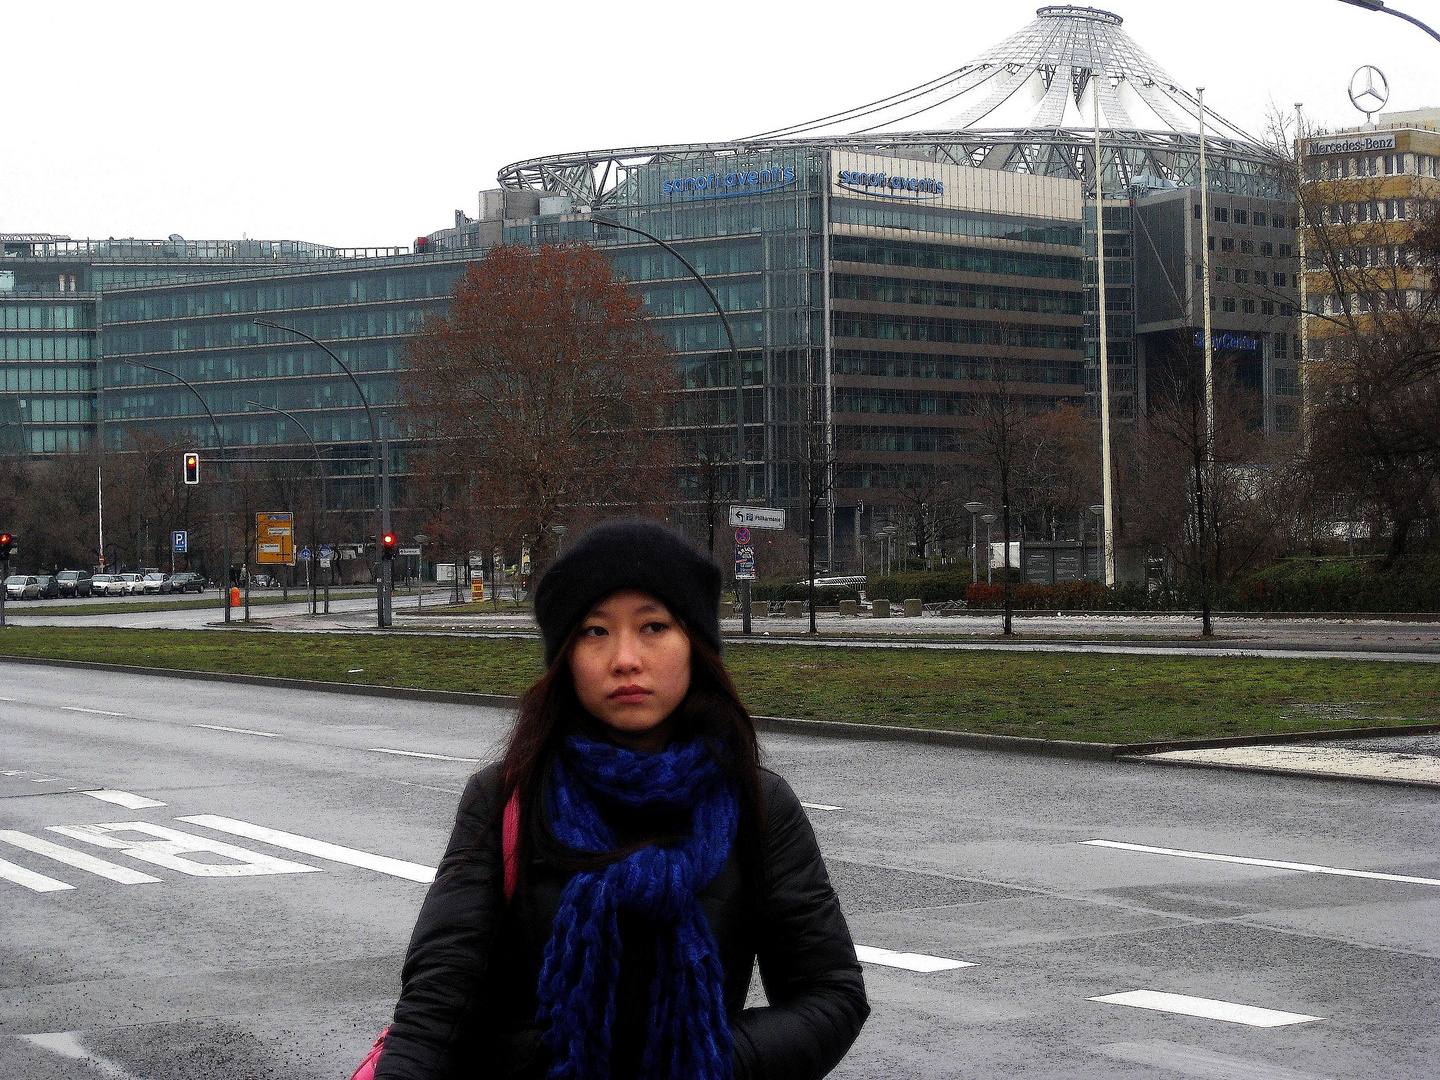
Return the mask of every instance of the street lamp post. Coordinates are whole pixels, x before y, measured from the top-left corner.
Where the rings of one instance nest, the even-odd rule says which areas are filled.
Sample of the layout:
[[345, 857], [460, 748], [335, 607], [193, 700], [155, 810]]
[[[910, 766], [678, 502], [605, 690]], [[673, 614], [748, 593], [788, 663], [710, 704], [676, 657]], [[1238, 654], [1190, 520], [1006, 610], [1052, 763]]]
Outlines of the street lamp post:
[[[1097, 580], [1102, 579], [1101, 562], [1102, 555], [1101, 547], [1103, 532], [1102, 523], [1098, 520], [1104, 512], [1103, 503], [1089, 506], [1089, 512], [1097, 517], [1096, 530], [1096, 554], [1095, 563]], [[1082, 536], [1082, 562], [1084, 555], [1083, 534]], [[1082, 578], [1089, 576], [1083, 572], [1082, 566]]]
[[[323, 343], [302, 331], [267, 320], [255, 319], [254, 324], [290, 333], [307, 341], [324, 351], [348, 376], [359, 394], [371, 432], [376, 482], [379, 489], [379, 528], [376, 535], [377, 555], [381, 537], [390, 532], [390, 497], [388, 439], [379, 430], [367, 396], [351, 368]], [[381, 558], [381, 573], [377, 588], [377, 620], [380, 629], [391, 626], [391, 560]]]
[[[744, 375], [738, 348], [728, 316], [711, 286], [686, 257], [670, 244], [651, 233], [635, 226], [592, 216], [591, 220], [593, 224], [636, 234], [654, 243], [670, 253], [703, 288], [720, 318], [727, 339], [736, 381], [737, 499], [743, 503], [748, 497], [746, 466], [744, 390]], [[752, 631], [751, 620], [750, 579], [741, 579], [742, 634], [750, 635]]]
[[972, 584], [978, 582], [977, 515], [984, 507], [983, 503], [973, 500], [964, 504], [964, 509], [970, 514], [972, 521], [972, 542], [970, 548], [970, 560], [972, 564]]
[[[247, 400], [247, 405], [284, 416], [290, 420], [310, 442], [317, 464], [317, 478], [319, 482], [321, 501], [320, 517], [321, 529], [317, 530], [312, 526], [312, 557], [307, 562], [307, 574], [311, 580], [311, 615], [317, 614], [319, 605], [317, 593], [319, 549], [323, 542], [317, 533], [322, 532], [328, 510], [327, 487], [323, 463], [316, 441], [302, 422], [288, 411]], [[329, 584], [327, 579], [325, 587], [324, 612], [329, 613]]]
[[551, 527], [552, 531], [557, 536], [557, 548], [556, 553], [557, 557], [563, 553], [563, 542], [564, 536], [567, 531], [567, 526], [563, 524], [558, 524]]
[[1415, 17], [1386, 6], [1383, 0], [1340, 0], [1342, 2], [1371, 11], [1379, 11], [1396, 17], [1415, 25], [1435, 39], [1440, 42], [1440, 34], [1435, 30]]
[[229, 470], [222, 436], [214, 415], [197, 388], [187, 380], [170, 370], [124, 358], [125, 363], [165, 375], [181, 383], [196, 396], [210, 421], [216, 438], [222, 482], [222, 558], [224, 566], [219, 588], [224, 622], [228, 624], [231, 620], [229, 588], [230, 559], [229, 530], [230, 497], [229, 488]]
[[421, 533], [414, 536], [415, 543], [421, 550], [421, 555], [417, 557], [417, 610], [423, 609], [423, 546], [430, 539], [427, 534]]
[[993, 524], [997, 519], [997, 515], [993, 513], [986, 513], [979, 518], [987, 527], [987, 585], [993, 584], [993, 571], [991, 554], [993, 550], [993, 537], [992, 530]]
[[894, 571], [894, 539], [898, 530], [896, 525], [891, 524], [884, 527], [883, 531], [886, 537], [887, 575], [893, 575]]

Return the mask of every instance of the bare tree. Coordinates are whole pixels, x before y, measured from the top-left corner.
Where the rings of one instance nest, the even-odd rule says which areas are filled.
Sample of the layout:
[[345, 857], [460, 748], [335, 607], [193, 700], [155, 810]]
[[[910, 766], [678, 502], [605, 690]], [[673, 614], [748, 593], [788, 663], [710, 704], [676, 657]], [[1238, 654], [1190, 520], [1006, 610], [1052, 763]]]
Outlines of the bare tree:
[[644, 314], [640, 292], [614, 278], [609, 261], [593, 248], [544, 247], [536, 251], [514, 247], [494, 248], [459, 280], [447, 315], [429, 322], [411, 342], [411, 364], [401, 381], [418, 437], [452, 444], [453, 460], [463, 460], [488, 500], [514, 526], [516, 542], [529, 544], [534, 558], [543, 563], [555, 544], [551, 526], [568, 521], [583, 507], [634, 513], [664, 505], [674, 462], [664, 412], [675, 384], [673, 367]]

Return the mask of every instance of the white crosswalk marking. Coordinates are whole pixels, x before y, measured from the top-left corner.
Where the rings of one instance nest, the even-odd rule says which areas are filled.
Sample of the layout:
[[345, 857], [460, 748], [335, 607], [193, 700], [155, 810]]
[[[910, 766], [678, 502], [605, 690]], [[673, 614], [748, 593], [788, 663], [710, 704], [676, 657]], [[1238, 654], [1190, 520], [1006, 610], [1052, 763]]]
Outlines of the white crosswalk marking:
[[0, 830], [0, 840], [20, 848], [122, 884], [157, 883], [160, 879], [131, 868], [115, 864], [83, 852], [78, 852], [46, 840], [11, 830]]
[[1285, 1026], [1322, 1020], [1319, 1016], [1278, 1011], [1237, 1003], [1148, 990], [1137, 990], [1128, 992], [1090, 998], [1091, 1001], [1166, 1012], [1265, 1028]]
[[74, 889], [74, 886], [32, 871], [4, 860], [0, 858], [0, 880], [6, 880], [36, 892], [51, 892]]
[[82, 792], [92, 798], [121, 806], [128, 809], [141, 809], [167, 806], [164, 802], [151, 799], [128, 792], [114, 789], [101, 789]]
[[947, 958], [916, 953], [898, 952], [876, 947], [855, 945], [857, 958], [863, 962], [904, 969], [924, 973], [964, 968], [976, 965], [971, 963]]
[[230, 818], [213, 815], [182, 816], [178, 820], [255, 840], [320, 858], [368, 869], [413, 881], [428, 884], [434, 880], [435, 868], [347, 847]]
[[[48, 826], [49, 830], [99, 846], [122, 851], [134, 858], [196, 877], [222, 877], [321, 872], [320, 868], [292, 862], [148, 822], [137, 821], [75, 826]], [[234, 861], [227, 864], [217, 864], [185, 858], [187, 854], [200, 853], [219, 855]], [[116, 833], [137, 832], [158, 838], [154, 840], [138, 840], [116, 837]]]

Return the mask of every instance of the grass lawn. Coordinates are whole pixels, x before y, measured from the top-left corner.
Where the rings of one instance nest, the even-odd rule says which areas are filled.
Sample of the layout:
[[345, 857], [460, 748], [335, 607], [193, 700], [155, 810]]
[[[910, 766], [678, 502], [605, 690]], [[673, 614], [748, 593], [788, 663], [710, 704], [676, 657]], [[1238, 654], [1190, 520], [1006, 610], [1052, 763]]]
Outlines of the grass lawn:
[[[1115, 743], [1440, 721], [1440, 665], [1369, 662], [906, 650], [743, 646], [727, 649], [727, 661], [748, 707], [757, 714]], [[0, 632], [0, 654], [84, 660], [358, 683], [509, 694], [521, 692], [540, 672], [541, 649], [538, 641], [332, 634], [291, 635], [235, 631], [156, 631], [85, 628], [25, 627]]]
[[[180, 598], [132, 601], [118, 600], [112, 603], [68, 604], [53, 606], [20, 606], [13, 601], [7, 604], [7, 614], [13, 614], [76, 617], [117, 613], [166, 611], [208, 608], [220, 609], [219, 598], [212, 593], [198, 595], [190, 599]], [[288, 601], [281, 590], [252, 593], [251, 607], [288, 603], [303, 603], [309, 599], [309, 590], [291, 589]], [[331, 589], [331, 600], [375, 594], [373, 588], [358, 591], [350, 587]], [[242, 602], [238, 610], [243, 610], [243, 593]]]

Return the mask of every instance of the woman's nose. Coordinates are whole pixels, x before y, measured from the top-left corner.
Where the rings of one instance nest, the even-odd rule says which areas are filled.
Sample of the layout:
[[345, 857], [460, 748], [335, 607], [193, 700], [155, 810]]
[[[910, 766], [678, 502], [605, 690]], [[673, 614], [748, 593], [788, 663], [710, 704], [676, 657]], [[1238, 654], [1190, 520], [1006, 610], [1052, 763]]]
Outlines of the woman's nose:
[[624, 632], [614, 635], [615, 647], [611, 662], [613, 670], [630, 671], [637, 669], [640, 665], [639, 643], [633, 634]]

